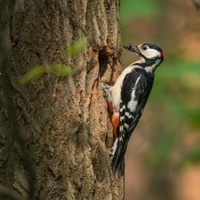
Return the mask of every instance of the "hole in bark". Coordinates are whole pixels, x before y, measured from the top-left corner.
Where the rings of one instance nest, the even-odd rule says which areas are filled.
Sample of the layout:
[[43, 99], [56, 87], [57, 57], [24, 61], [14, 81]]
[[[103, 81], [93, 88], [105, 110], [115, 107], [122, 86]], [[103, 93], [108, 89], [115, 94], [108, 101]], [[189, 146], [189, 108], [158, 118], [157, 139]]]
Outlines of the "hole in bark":
[[99, 69], [99, 74], [100, 78], [102, 77], [107, 69], [109, 61], [109, 55], [107, 51], [107, 47], [106, 46], [101, 50], [100, 49], [98, 57], [99, 63], [99, 67], [100, 71]]

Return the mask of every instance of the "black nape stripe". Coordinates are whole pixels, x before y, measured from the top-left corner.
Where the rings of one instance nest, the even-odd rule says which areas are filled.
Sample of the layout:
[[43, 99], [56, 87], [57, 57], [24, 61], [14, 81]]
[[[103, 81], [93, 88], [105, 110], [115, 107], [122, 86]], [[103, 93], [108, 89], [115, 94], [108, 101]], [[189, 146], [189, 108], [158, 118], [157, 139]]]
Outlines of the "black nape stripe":
[[144, 56], [145, 60], [145, 61], [141, 63], [134, 63], [134, 65], [138, 65], [142, 67], [147, 67], [157, 64], [155, 63], [160, 63], [158, 62], [159, 60], [161, 64], [161, 59], [157, 57], [156, 57], [152, 59], [148, 59], [145, 57]]

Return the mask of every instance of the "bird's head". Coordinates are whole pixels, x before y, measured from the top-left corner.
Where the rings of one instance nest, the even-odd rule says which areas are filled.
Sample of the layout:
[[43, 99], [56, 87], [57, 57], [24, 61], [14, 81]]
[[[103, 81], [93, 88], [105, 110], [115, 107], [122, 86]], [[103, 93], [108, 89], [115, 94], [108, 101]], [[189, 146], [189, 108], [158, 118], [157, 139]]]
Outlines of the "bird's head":
[[131, 45], [132, 44], [128, 45], [125, 45], [124, 48], [137, 54], [141, 59], [146, 60], [158, 60], [162, 61], [160, 63], [162, 62], [164, 58], [164, 54], [161, 48], [154, 44], [144, 43], [142, 44], [141, 44], [137, 46]]

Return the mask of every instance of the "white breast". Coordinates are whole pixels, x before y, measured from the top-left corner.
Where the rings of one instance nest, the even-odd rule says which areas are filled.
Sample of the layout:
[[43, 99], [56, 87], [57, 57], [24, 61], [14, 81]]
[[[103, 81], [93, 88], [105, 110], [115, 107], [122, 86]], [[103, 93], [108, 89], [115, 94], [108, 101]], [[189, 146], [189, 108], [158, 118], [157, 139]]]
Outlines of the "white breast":
[[134, 65], [134, 62], [133, 64], [127, 67], [121, 74], [116, 81], [116, 83], [110, 88], [111, 92], [113, 106], [115, 106], [117, 112], [118, 112], [120, 107], [121, 91], [122, 86], [123, 82], [124, 79], [127, 74], [131, 73], [132, 70], [136, 68], [141, 68], [140, 66], [136, 65]]

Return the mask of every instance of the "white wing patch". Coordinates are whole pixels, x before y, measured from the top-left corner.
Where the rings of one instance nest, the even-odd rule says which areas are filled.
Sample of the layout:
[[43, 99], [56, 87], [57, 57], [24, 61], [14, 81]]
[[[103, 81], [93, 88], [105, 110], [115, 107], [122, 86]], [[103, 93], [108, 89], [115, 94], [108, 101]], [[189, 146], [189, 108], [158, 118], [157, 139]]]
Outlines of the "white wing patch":
[[139, 101], [135, 100], [136, 95], [135, 94], [137, 86], [138, 83], [141, 77], [142, 76], [139, 76], [136, 81], [133, 89], [131, 95], [131, 99], [128, 103], [127, 105], [128, 109], [132, 112], [135, 111], [135, 110], [136, 107], [138, 102]]
[[132, 113], [134, 111], [136, 106], [137, 106], [137, 101], [134, 100], [134, 98], [129, 101], [127, 106]]

